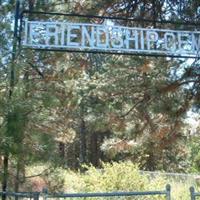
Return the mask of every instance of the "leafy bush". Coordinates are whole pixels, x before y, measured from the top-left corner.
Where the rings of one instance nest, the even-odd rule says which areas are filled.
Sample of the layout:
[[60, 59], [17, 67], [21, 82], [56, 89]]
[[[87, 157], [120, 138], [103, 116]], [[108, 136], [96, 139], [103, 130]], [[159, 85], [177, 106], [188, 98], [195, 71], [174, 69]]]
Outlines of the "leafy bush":
[[99, 191], [103, 192], [112, 191], [143, 191], [147, 189], [148, 181], [148, 179], [144, 176], [142, 176], [139, 172], [138, 167], [130, 162], [123, 162], [119, 163], [103, 163], [102, 169], [100, 170], [97, 169], [93, 167], [88, 167], [88, 171], [81, 177], [84, 179], [85, 185], [85, 191], [91, 192], [92, 191]]
[[[189, 188], [191, 185], [191, 183], [186, 181], [178, 181], [172, 178], [162, 176], [154, 177], [142, 174], [141, 173], [138, 168], [138, 166], [129, 161], [125, 162], [102, 163], [102, 168], [98, 169], [92, 166], [83, 166], [87, 169], [85, 173], [59, 168], [57, 168], [50, 173], [50, 174], [45, 176], [45, 181], [50, 192], [63, 192], [67, 193], [86, 192], [103, 192], [126, 191], [146, 191], [165, 190], [165, 186], [169, 183], [171, 187], [172, 200], [186, 200], [190, 199], [189, 192]], [[163, 196], [147, 196], [145, 197], [135, 197], [130, 199], [147, 200], [161, 200], [166, 198]], [[96, 200], [95, 198], [91, 198], [91, 200]], [[99, 198], [98, 200], [102, 200], [104, 198]], [[111, 200], [115, 199], [114, 198], [108, 198]], [[122, 199], [129, 199], [128, 197]], [[87, 200], [90, 200], [88, 197]]]
[[[103, 192], [126, 191], [138, 191], [161, 190], [165, 190], [165, 180], [154, 181], [150, 181], [147, 176], [143, 175], [139, 172], [138, 166], [130, 162], [122, 162], [118, 163], [115, 162], [111, 163], [102, 163], [102, 169], [97, 169], [92, 166], [84, 166], [87, 170], [84, 174], [78, 173], [74, 173], [70, 172], [67, 176], [65, 180], [65, 185], [68, 186], [65, 190], [66, 192], [71, 186], [70, 193], [73, 189], [74, 192]], [[124, 197], [123, 199], [136, 199], [143, 200], [141, 199], [150, 200], [160, 200], [165, 199], [164, 196], [145, 196], [141, 197]], [[100, 197], [99, 200], [103, 200]], [[71, 174], [71, 179], [70, 177]], [[115, 198], [110, 198], [113, 199]]]

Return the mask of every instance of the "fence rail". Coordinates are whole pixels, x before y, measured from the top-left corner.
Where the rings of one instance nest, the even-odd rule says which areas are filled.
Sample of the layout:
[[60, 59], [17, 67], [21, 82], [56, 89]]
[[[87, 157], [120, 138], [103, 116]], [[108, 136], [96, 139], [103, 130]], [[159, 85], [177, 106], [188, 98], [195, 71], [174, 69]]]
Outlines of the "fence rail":
[[12, 200], [13, 199], [17, 200], [18, 199], [26, 199], [39, 200], [40, 194], [42, 193], [38, 192], [0, 192], [1, 199], [6, 199], [7, 197]]
[[166, 185], [166, 186], [165, 190], [159, 191], [144, 191], [136, 192], [138, 191], [130, 192], [112, 192], [92, 193], [48, 193], [47, 189], [43, 190], [43, 192], [21, 192], [17, 193], [13, 192], [0, 192], [0, 194], [2, 198], [9, 197], [9, 200], [15, 199], [19, 199], [19, 200], [23, 199], [40, 200], [56, 199], [75, 198], [79, 198], [77, 199], [84, 198], [99, 198], [103, 199], [103, 197], [107, 197], [105, 198], [111, 197], [115, 199], [115, 198], [124, 197], [134, 197], [139, 196], [146, 199], [147, 196], [151, 196], [151, 200], [152, 198], [152, 196], [160, 197], [161, 196], [167, 200], [171, 200], [171, 189], [170, 185]]

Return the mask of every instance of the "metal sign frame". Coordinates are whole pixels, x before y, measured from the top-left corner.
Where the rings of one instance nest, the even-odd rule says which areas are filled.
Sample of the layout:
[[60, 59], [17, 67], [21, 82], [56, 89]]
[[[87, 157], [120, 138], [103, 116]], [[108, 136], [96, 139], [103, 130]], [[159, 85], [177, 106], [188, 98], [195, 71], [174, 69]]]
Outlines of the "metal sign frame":
[[[154, 26], [158, 24], [162, 25], [165, 24], [182, 25], [189, 26], [193, 26], [197, 27], [200, 26], [200, 23], [190, 22], [179, 22], [164, 20], [163, 21], [134, 18], [113, 17], [106, 16], [86, 15], [77, 14], [69, 13], [46, 12], [35, 11], [24, 10], [21, 12], [20, 19], [20, 34], [19, 38], [21, 44], [21, 36], [23, 20], [25, 14], [32, 15], [32, 16], [37, 15], [37, 16], [41, 15], [60, 16], [75, 17], [80, 18], [95, 19], [106, 20], [104, 19], [116, 20], [120, 20], [128, 22], [131, 21], [131, 22], [146, 23], [150, 23]], [[196, 55], [192, 54], [193, 55], [181, 55], [176, 53], [173, 55], [172, 53], [170, 54], [163, 52], [163, 54], [155, 53], [148, 53], [148, 51], [144, 53], [144, 52], [139, 53], [136, 51], [129, 52], [129, 51], [124, 52], [119, 50], [117, 51], [113, 51], [109, 49], [105, 50], [97, 49], [90, 49], [66, 48], [37, 48], [37, 46], [33, 47], [29, 46], [23, 48], [28, 48], [39, 51], [53, 51], [68, 52], [87, 53], [91, 53], [95, 54], [99, 53], [104, 54], [108, 54], [129, 55], [145, 56], [156, 57], [162, 57], [183, 58], [199, 58], [200, 56], [198, 51]], [[151, 29], [154, 30], [161, 31], [158, 29]], [[200, 32], [193, 32], [199, 34], [200, 34]], [[180, 30], [180, 32], [185, 32], [181, 30]], [[191, 31], [185, 31], [189, 33]], [[161, 30], [162, 31], [165, 31], [165, 29]], [[179, 31], [175, 31], [173, 32], [177, 32]], [[198, 45], [198, 40], [197, 43]]]

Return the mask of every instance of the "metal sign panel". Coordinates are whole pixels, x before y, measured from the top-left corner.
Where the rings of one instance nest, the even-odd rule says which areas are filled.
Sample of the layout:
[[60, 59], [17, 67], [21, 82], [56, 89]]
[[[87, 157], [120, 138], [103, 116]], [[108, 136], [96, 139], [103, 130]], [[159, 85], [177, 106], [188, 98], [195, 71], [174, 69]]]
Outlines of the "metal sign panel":
[[25, 29], [23, 46], [36, 49], [53, 50], [71, 50], [83, 52], [88, 51], [100, 52], [137, 54], [139, 55], [146, 54], [150, 55], [152, 54], [164, 56], [191, 57], [198, 57], [200, 46], [200, 31], [169, 30], [165, 29], [144, 28], [134, 27], [116, 26], [106, 20], [104, 24], [80, 23], [61, 22], [53, 21], [46, 22], [40, 21], [25, 21]]

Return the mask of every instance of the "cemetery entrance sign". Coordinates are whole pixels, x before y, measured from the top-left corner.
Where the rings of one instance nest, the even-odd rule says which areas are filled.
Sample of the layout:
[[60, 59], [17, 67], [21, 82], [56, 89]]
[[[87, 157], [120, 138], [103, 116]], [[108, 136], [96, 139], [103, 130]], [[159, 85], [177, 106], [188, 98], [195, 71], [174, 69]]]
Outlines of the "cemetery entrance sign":
[[126, 54], [150, 55], [152, 54], [160, 56], [192, 57], [198, 57], [200, 46], [200, 31], [171, 30], [165, 29], [143, 28], [137, 27], [115, 26], [111, 21], [105, 21], [104, 24], [82, 23], [78, 23], [51, 21], [46, 22], [42, 21], [31, 21], [25, 20], [25, 26], [23, 46], [35, 49], [72, 51], [85, 52], [92, 52]]

